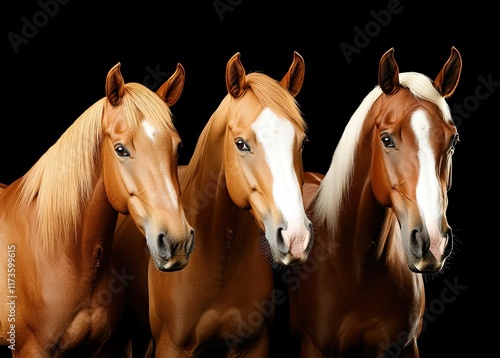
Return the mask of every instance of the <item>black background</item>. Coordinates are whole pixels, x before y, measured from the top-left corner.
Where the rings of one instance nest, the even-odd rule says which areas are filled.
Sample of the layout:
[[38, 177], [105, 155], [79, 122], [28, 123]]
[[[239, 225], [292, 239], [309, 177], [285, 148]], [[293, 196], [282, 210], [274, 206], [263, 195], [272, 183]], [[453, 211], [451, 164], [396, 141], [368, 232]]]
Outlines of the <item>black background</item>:
[[[224, 78], [227, 60], [238, 51], [247, 72], [260, 71], [280, 80], [292, 62], [293, 51], [298, 51], [304, 58], [306, 66], [305, 82], [297, 98], [309, 127], [309, 142], [304, 153], [304, 169], [326, 173], [333, 152], [345, 125], [363, 98], [377, 83], [378, 61], [385, 51], [394, 46], [400, 70], [420, 72], [434, 78], [449, 57], [451, 46], [457, 47], [463, 58], [462, 76], [456, 91], [449, 101], [461, 138], [453, 163], [453, 186], [449, 193], [448, 219], [457, 237], [453, 255], [442, 274], [426, 277], [426, 295], [430, 317], [420, 339], [421, 357], [489, 356], [489, 348], [493, 343], [498, 309], [493, 305], [498, 284], [490, 269], [496, 262], [497, 220], [496, 194], [491, 191], [496, 183], [496, 154], [491, 145], [495, 143], [498, 117], [494, 109], [499, 100], [500, 74], [498, 63], [498, 13], [492, 6], [476, 1], [461, 5], [455, 1], [420, 1], [400, 0], [353, 2], [283, 1], [187, 1], [182, 3], [142, 1], [129, 4], [124, 1], [30, 1], [4, 2], [2, 13], [2, 110], [0, 132], [0, 182], [8, 183], [23, 175], [85, 109], [104, 96], [104, 85], [107, 72], [120, 61], [125, 82], [140, 82], [154, 90], [160, 82], [147, 77], [152, 69], [158, 68], [163, 80], [172, 74], [178, 61], [186, 69], [186, 82], [182, 96], [172, 108], [178, 130], [184, 142], [179, 164], [187, 164], [201, 130], [226, 93]], [[277, 321], [272, 333], [272, 357], [293, 356], [294, 345], [288, 336], [285, 304], [277, 307]], [[357, 52], [347, 56], [341, 50], [341, 43], [356, 47]], [[28, 41], [14, 46], [10, 40], [14, 34]], [[25, 21], [38, 24], [35, 31], [25, 32]], [[448, 289], [450, 282], [461, 287], [453, 293]], [[358, 30], [365, 34], [364, 40], [355, 36]]]

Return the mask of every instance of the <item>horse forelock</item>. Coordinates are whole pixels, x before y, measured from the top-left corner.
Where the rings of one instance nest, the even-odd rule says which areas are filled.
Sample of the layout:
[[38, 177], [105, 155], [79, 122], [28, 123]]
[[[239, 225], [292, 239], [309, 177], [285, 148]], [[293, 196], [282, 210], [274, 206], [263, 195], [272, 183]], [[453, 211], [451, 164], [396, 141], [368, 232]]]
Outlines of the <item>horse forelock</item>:
[[173, 120], [173, 116], [169, 107], [158, 95], [139, 83], [129, 83], [125, 85], [125, 94], [123, 98], [123, 108], [126, 114], [128, 125], [132, 131], [136, 130], [140, 122], [146, 116], [153, 127], [160, 129], [168, 130], [176, 132], [176, 129]]
[[413, 95], [417, 97], [428, 101], [437, 105], [441, 112], [443, 119], [444, 120], [449, 123], [453, 123], [450, 110], [446, 100], [433, 85], [432, 79], [423, 74], [415, 72], [406, 72], [399, 75], [400, 84], [404, 87], [408, 88]]
[[277, 81], [266, 75], [258, 72], [254, 72], [247, 75], [247, 85], [253, 92], [265, 108], [268, 107], [279, 116], [284, 118], [288, 118], [296, 123], [302, 130], [307, 131], [307, 125], [303, 117], [298, 104], [294, 97]]

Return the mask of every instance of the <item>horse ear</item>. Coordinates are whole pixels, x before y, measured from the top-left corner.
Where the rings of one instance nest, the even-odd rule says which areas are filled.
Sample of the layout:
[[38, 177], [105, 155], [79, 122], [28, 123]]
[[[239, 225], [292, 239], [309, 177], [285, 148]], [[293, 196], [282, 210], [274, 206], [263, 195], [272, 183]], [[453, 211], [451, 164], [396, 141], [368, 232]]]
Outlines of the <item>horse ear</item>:
[[385, 94], [389, 95], [395, 92], [399, 89], [399, 69], [397, 64], [394, 58], [394, 48], [391, 48], [383, 55], [379, 62], [378, 82], [380, 87]]
[[458, 84], [460, 77], [462, 66], [462, 61], [461, 56], [458, 50], [452, 45], [451, 53], [449, 58], [445, 64], [442, 69], [436, 77], [433, 84], [436, 89], [446, 98], [452, 95], [456, 88]]
[[164, 84], [160, 86], [156, 92], [160, 98], [164, 100], [169, 107], [175, 104], [179, 98], [183, 90], [184, 85], [185, 81], [185, 71], [182, 65], [178, 63], [175, 71], [172, 75]]
[[228, 61], [226, 69], [226, 85], [228, 92], [232, 97], [237, 98], [244, 94], [246, 90], [246, 73], [240, 59], [240, 53], [238, 52]]
[[288, 71], [280, 82], [281, 85], [288, 90], [294, 98], [299, 92], [301, 88], [304, 81], [305, 65], [303, 58], [298, 52], [294, 51], [294, 56], [293, 61]]
[[122, 75], [120, 71], [121, 63], [117, 63], [108, 73], [106, 79], [105, 92], [108, 100], [112, 106], [116, 106], [120, 104], [122, 98], [125, 92], [124, 85], [124, 80]]

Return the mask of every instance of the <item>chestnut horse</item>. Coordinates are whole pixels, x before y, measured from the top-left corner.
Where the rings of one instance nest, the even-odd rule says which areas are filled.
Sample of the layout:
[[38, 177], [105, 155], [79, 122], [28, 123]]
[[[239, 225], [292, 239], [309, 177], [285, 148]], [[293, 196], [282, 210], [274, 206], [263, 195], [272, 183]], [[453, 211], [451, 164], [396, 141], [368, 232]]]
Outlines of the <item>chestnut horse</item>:
[[187, 220], [179, 198], [180, 190], [177, 168], [177, 154], [180, 138], [173, 124], [169, 107], [176, 102], [182, 92], [185, 76], [184, 70], [179, 63], [176, 71], [155, 93], [138, 83], [124, 83], [119, 63], [108, 72], [105, 85], [105, 97], [96, 102], [81, 115], [31, 168], [26, 174], [0, 191], [0, 281], [5, 283], [0, 300], [0, 343], [10, 347], [13, 357], [93, 356], [98, 354], [117, 323], [124, 303], [123, 288], [134, 278], [123, 268], [113, 269], [111, 265], [111, 248], [118, 213], [127, 214], [142, 231], [154, 261], [160, 270], [182, 269], [188, 262], [194, 241], [194, 231]]
[[200, 136], [189, 164], [180, 168], [181, 197], [188, 220], [196, 230], [195, 249], [187, 267], [177, 272], [163, 273], [149, 264], [149, 301], [146, 280], [148, 273], [148, 253], [138, 246], [140, 239], [130, 220], [123, 216], [119, 218], [115, 238], [115, 258], [131, 272], [141, 278], [127, 287], [131, 309], [142, 324], [135, 331], [145, 332], [151, 327], [156, 357], [198, 357], [208, 353], [211, 358], [217, 352], [226, 357], [267, 357], [269, 353], [269, 328], [274, 316], [274, 301], [283, 299], [274, 293], [272, 264], [295, 265], [305, 261], [312, 244], [312, 225], [305, 213], [302, 198], [303, 171], [302, 156], [306, 126], [295, 99], [303, 83], [304, 73], [304, 59], [295, 51], [292, 65], [280, 82], [262, 73], [256, 72], [247, 75], [237, 52], [227, 63], [226, 74], [227, 94], [209, 120]]
[[305, 173], [304, 202], [315, 231], [315, 245], [304, 265], [289, 270], [290, 319], [293, 333], [301, 342], [300, 357], [419, 357], [417, 340], [421, 331], [425, 300], [422, 273], [440, 271], [452, 250], [453, 235], [446, 216], [448, 203], [447, 192], [451, 184], [452, 156], [459, 137], [446, 100], [454, 92], [459, 80], [462, 64], [459, 52], [453, 47], [449, 58], [433, 82], [423, 74], [412, 72], [400, 73], [391, 49], [384, 54], [379, 63], [378, 84], [364, 99], [349, 121], [334, 153], [330, 167], [325, 176], [314, 173]]

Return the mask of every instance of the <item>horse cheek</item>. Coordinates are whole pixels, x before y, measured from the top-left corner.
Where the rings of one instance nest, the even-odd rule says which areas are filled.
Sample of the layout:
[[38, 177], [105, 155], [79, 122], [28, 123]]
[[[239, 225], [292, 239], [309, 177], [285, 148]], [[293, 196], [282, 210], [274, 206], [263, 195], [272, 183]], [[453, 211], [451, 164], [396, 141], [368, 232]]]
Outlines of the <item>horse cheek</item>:
[[[103, 168], [103, 178], [106, 194], [110, 203], [114, 209], [120, 213], [124, 214], [128, 214], [128, 201], [123, 199], [130, 197], [127, 193], [126, 186], [121, 177], [116, 178], [116, 174], [113, 174], [113, 170], [109, 170], [110, 166], [115, 166], [118, 164], [113, 162], [109, 159], [103, 158], [104, 167]], [[106, 164], [105, 161], [109, 161]], [[118, 171], [119, 169], [114, 170]]]
[[371, 172], [370, 177], [373, 193], [376, 199], [382, 206], [387, 207], [391, 207], [391, 199], [390, 195], [391, 191], [391, 187], [389, 177], [385, 167], [380, 161], [383, 161], [383, 159], [373, 159]]

